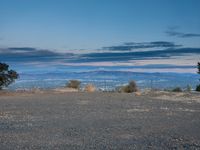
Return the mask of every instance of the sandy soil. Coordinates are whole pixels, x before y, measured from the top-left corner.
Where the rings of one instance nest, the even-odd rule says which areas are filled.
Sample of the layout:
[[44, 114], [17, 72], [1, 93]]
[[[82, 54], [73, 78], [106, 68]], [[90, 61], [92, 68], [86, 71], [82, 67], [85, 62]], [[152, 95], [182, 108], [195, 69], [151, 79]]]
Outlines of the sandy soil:
[[92, 93], [70, 92], [57, 91], [11, 92], [0, 92], [0, 149], [53, 149], [51, 150], [60, 149], [102, 149], [100, 150], [109, 149], [171, 149], [200, 149], [200, 112], [199, 93], [183, 93], [151, 92], [143, 93], [142, 96], [134, 96], [134, 94], [116, 93]]

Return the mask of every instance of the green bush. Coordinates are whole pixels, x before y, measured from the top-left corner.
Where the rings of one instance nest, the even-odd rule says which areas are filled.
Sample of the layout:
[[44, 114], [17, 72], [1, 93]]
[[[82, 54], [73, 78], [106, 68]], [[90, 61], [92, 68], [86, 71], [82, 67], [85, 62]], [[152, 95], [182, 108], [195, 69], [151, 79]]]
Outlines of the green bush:
[[196, 86], [196, 91], [200, 92], [200, 84]]
[[137, 85], [135, 81], [130, 81], [129, 84], [129, 88], [131, 92], [137, 92], [138, 90]]
[[130, 86], [128, 85], [124, 87], [123, 90], [125, 93], [132, 93], [134, 91], [132, 91]]
[[66, 86], [69, 88], [79, 89], [80, 87], [81, 82], [77, 80], [70, 80], [67, 84]]
[[118, 87], [117, 91], [120, 92], [131, 93], [139, 91], [138, 90], [137, 86], [135, 81], [130, 81], [128, 85], [124, 86]]
[[182, 89], [179, 87], [175, 87], [177, 88], [172, 89], [172, 92], [182, 92]]

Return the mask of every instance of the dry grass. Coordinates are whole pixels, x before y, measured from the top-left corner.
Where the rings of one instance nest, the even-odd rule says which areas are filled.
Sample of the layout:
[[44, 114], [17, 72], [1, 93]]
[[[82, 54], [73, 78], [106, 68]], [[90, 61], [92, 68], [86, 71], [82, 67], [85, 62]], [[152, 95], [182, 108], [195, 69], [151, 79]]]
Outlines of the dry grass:
[[96, 87], [95, 86], [91, 84], [87, 84], [84, 89], [85, 92], [95, 92], [96, 91]]

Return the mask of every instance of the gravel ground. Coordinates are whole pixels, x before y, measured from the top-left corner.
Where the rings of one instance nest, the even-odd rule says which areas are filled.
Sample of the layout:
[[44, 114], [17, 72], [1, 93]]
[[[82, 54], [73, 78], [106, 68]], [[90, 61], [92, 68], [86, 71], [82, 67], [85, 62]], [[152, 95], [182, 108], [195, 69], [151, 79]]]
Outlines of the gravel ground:
[[141, 149], [200, 149], [200, 103], [193, 101], [188, 102], [182, 101], [177, 101], [155, 98], [148, 96], [144, 96], [136, 97], [132, 94], [114, 93], [82, 93], [76, 92], [74, 93], [42, 93], [24, 94], [0, 95], [0, 149], [3, 150], [44, 149], [52, 150], [63, 149], [70, 149], [74, 150], [79, 149], [92, 150], [96, 149], [99, 150], [116, 149], [118, 150]]

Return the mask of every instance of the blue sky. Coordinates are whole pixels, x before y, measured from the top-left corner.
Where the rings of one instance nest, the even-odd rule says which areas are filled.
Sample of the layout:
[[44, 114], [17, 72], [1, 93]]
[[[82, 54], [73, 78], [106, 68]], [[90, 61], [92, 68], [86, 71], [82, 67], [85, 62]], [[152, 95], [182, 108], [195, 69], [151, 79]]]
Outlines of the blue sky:
[[[148, 55], [148, 63], [143, 62], [142, 64], [154, 64], [157, 57], [164, 60], [173, 56], [174, 64], [178, 61], [191, 65], [200, 59], [196, 56], [200, 54], [200, 0], [0, 0], [0, 57], [3, 61], [6, 55], [8, 60], [24, 60], [29, 59], [30, 55], [41, 56], [41, 60], [32, 58], [29, 60], [40, 62], [43, 57], [49, 57], [51, 52], [51, 59], [58, 61], [63, 64], [66, 63], [72, 63], [75, 61], [65, 61], [71, 53], [78, 54], [87, 53], [83, 55], [75, 55], [70, 59], [84, 60], [83, 63], [88, 61], [83, 58], [89, 58], [89, 63], [91, 59], [98, 62], [100, 56], [95, 53], [104, 52], [106, 56], [112, 55], [112, 59], [101, 59], [100, 62], [111, 62], [121, 59], [114, 53], [124, 53], [128, 56], [127, 65], [133, 63], [137, 66], [137, 63], [132, 61], [140, 58], [140, 61], [147, 60], [147, 57], [141, 57], [148, 53], [137, 55], [132, 51], [157, 51], [170, 49], [168, 53], [161, 54], [156, 52], [150, 63]], [[34, 48], [28, 54], [24, 48]], [[185, 48], [190, 48], [191, 52], [185, 53]], [[175, 50], [181, 50], [177, 53], [169, 53]], [[13, 54], [17, 53], [19, 56], [15, 58]], [[60, 53], [65, 53], [61, 58]], [[184, 55], [184, 59], [179, 57]], [[52, 55], [57, 58], [52, 59]], [[158, 42], [156, 46], [154, 42]], [[17, 48], [21, 48], [20, 52]], [[170, 59], [168, 64], [171, 64]], [[165, 45], [159, 45], [161, 43]], [[167, 63], [166, 61], [161, 63]]]
[[58, 50], [89, 49], [98, 49], [104, 46], [116, 45], [125, 42], [138, 42], [165, 41], [171, 41], [188, 46], [196, 47], [200, 46], [199, 38], [180, 38], [167, 36], [166, 31], [170, 28], [176, 28], [179, 32], [190, 33], [200, 33], [200, 0], [153, 0], [149, 1], [145, 0], [41, 0], [0, 0], [0, 15], [1, 21], [0, 28], [1, 46], [14, 47], [32, 47], [54, 49]]

